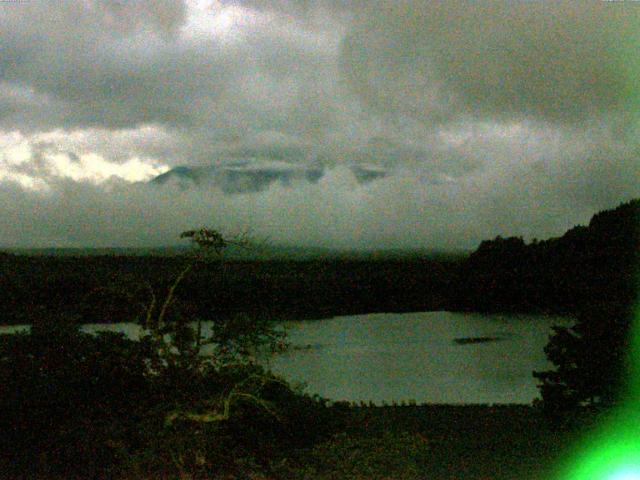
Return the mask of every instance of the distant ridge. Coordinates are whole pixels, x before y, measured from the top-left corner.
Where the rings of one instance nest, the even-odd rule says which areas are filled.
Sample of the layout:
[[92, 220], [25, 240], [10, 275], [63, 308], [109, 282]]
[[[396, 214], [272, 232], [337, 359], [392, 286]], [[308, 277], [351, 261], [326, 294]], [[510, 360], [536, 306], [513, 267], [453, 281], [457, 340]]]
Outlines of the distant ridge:
[[[150, 180], [150, 184], [158, 186], [173, 184], [185, 189], [195, 186], [208, 186], [219, 189], [223, 192], [229, 194], [249, 193], [262, 191], [274, 184], [291, 185], [297, 182], [315, 184], [326, 174], [326, 167], [321, 165], [257, 159], [240, 159], [204, 166], [178, 166]], [[390, 171], [380, 166], [361, 164], [355, 164], [347, 166], [357, 183], [366, 184], [390, 175]]]
[[104, 255], [133, 256], [155, 255], [164, 256], [181, 255], [190, 247], [177, 245], [176, 246], [142, 247], [98, 247], [94, 248], [90, 247], [63, 247], [59, 248], [53, 247], [40, 247], [28, 248], [14, 247], [0, 248], [0, 251], [17, 255], [42, 256], [100, 256]]
[[[452, 254], [426, 250], [341, 251], [323, 248], [262, 244], [254, 251], [230, 251], [225, 280], [228, 284], [222, 289], [218, 262], [204, 265], [199, 274], [185, 280], [182, 299], [203, 315], [262, 314], [267, 305], [273, 315], [283, 319], [326, 318], [336, 315], [377, 312], [402, 312], [434, 310], [566, 315], [573, 315], [598, 304], [625, 308], [637, 299], [634, 276], [640, 261], [640, 200], [635, 200], [593, 216], [588, 226], [575, 226], [561, 237], [527, 243], [517, 236], [484, 241], [473, 253]], [[0, 254], [3, 271], [0, 301], [0, 323], [12, 324], [29, 323], [44, 309], [58, 309], [62, 304], [68, 312], [79, 312], [87, 322], [133, 318], [140, 313], [135, 305], [147, 305], [149, 294], [144, 282], [152, 282], [157, 288], [164, 289], [185, 264], [179, 255], [188, 251], [187, 245], [145, 249], [31, 249], [31, 253], [49, 256]], [[137, 302], [109, 301], [110, 296], [122, 290], [104, 291], [104, 285], [118, 286], [122, 283], [131, 286]], [[153, 252], [169, 253], [175, 257], [156, 256]], [[28, 253], [30, 249], [12, 249], [11, 252]]]
[[[225, 255], [226, 260], [304, 260], [327, 259], [352, 259], [371, 260], [425, 258], [448, 260], [456, 259], [466, 256], [470, 252], [462, 251], [445, 251], [429, 249], [400, 249], [350, 250], [326, 248], [267, 244], [259, 244], [248, 249], [230, 246]], [[18, 255], [60, 257], [109, 256], [161, 256], [170, 257], [184, 255], [192, 251], [193, 247], [189, 245], [171, 245], [156, 247], [137, 247], [77, 248], [0, 248], [0, 253], [5, 253]]]

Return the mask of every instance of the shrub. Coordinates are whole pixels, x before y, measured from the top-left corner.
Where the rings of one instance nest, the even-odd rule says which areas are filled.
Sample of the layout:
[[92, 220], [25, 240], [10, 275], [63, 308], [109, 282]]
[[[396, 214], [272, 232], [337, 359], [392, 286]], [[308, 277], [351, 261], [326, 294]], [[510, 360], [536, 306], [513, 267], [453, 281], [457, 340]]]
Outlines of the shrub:
[[4, 389], [0, 401], [0, 446], [5, 454], [0, 470], [27, 477], [99, 478], [124, 476], [170, 478], [215, 478], [222, 475], [245, 476], [258, 472], [269, 472], [274, 464], [294, 449], [305, 447], [328, 431], [326, 402], [300, 394], [256, 363], [259, 350], [284, 348], [284, 336], [269, 319], [240, 316], [216, 322], [205, 333], [202, 318], [193, 319], [181, 314], [175, 303], [182, 280], [200, 262], [208, 261], [208, 249], [212, 250], [217, 261], [229, 242], [212, 229], [184, 232], [183, 237], [192, 238], [200, 249], [190, 258], [162, 298], [153, 294], [142, 320], [146, 332], [137, 342], [117, 333], [88, 334], [80, 331], [80, 320], [44, 315], [28, 332], [0, 337], [0, 381]]
[[5, 461], [0, 470], [17, 472], [48, 473], [52, 475], [73, 472], [87, 476], [92, 476], [118, 463], [118, 459], [131, 446], [135, 446], [137, 434], [136, 422], [143, 414], [143, 409], [150, 392], [150, 385], [145, 375], [144, 353], [140, 344], [115, 333], [102, 333], [96, 336], [81, 332], [76, 322], [53, 317], [33, 325], [30, 333], [2, 335], [0, 339], [0, 380], [3, 390], [0, 400], [0, 444]]
[[548, 359], [555, 365], [553, 370], [541, 372], [534, 372], [534, 376], [542, 382], [539, 386], [542, 398], [542, 407], [552, 417], [558, 419], [569, 417], [581, 407], [587, 407], [592, 410], [607, 409], [617, 403], [621, 398], [629, 370], [628, 359], [630, 344], [630, 331], [632, 311], [629, 307], [613, 304], [593, 304], [585, 307], [577, 316], [575, 325], [571, 327], [554, 327], [554, 332], [544, 350]]

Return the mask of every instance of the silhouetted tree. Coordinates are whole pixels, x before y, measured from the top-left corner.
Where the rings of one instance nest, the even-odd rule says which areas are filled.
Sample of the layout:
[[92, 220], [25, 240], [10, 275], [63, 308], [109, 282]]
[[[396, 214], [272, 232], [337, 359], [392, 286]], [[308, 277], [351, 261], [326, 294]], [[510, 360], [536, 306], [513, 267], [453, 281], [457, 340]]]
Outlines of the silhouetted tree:
[[115, 465], [117, 457], [125, 453], [124, 444], [135, 445], [138, 435], [137, 421], [149, 406], [151, 388], [145, 373], [148, 354], [140, 343], [127, 339], [122, 333], [105, 332], [95, 335], [82, 332], [75, 320], [50, 314], [33, 324], [30, 332], [0, 335], [0, 447], [3, 453], [0, 468], [9, 478], [34, 478], [41, 475], [60, 477], [73, 472], [82, 477], [98, 478], [107, 475], [106, 469]]
[[539, 311], [575, 314], [583, 310], [584, 305], [598, 299], [605, 299], [606, 303], [625, 305], [633, 301], [635, 295], [633, 280], [640, 258], [640, 200], [634, 200], [620, 205], [614, 209], [596, 213], [588, 226], [577, 226], [567, 231], [563, 236], [542, 241], [535, 241], [528, 245], [519, 237], [504, 238], [499, 236], [492, 240], [484, 241], [458, 268], [453, 307], [469, 310], [498, 311]]
[[542, 372], [534, 372], [534, 377], [541, 381], [540, 388], [543, 406], [548, 413], [560, 416], [580, 406], [592, 407], [598, 409], [607, 408], [615, 404], [623, 393], [629, 370], [628, 358], [630, 342], [632, 309], [605, 303], [587, 306], [578, 314], [576, 322], [572, 327], [554, 327], [554, 333], [545, 349], [548, 359], [555, 365], [553, 370]]
[[541, 381], [540, 388], [543, 406], [549, 413], [561, 415], [580, 406], [587, 406], [599, 409], [606, 408], [616, 403], [623, 391], [629, 370], [628, 360], [633, 310], [637, 291], [634, 279], [640, 259], [640, 200], [634, 200], [609, 211], [600, 212], [593, 217], [588, 227], [576, 227], [559, 239], [538, 244], [546, 249], [544, 253], [556, 270], [552, 277], [558, 282], [563, 281], [560, 290], [573, 297], [576, 322], [571, 328], [556, 327], [545, 350], [548, 358], [555, 366], [553, 370], [533, 373]]
[[[208, 249], [222, 263], [221, 254], [231, 242], [212, 229], [184, 232], [198, 247], [186, 260], [164, 294], [149, 287], [150, 300], [141, 313], [142, 335], [137, 341], [118, 333], [88, 334], [79, 327], [83, 316], [72, 317], [41, 309], [29, 332], [0, 335], [0, 452], [0, 478], [215, 478], [224, 473], [231, 478], [248, 478], [252, 472], [267, 471], [291, 449], [304, 446], [325, 432], [327, 427], [326, 402], [302, 394], [257, 364], [257, 356], [264, 348], [279, 349], [283, 347], [283, 334], [269, 319], [238, 315], [225, 319], [191, 317], [175, 304], [186, 285], [183, 281], [194, 267], [208, 265]], [[121, 295], [115, 288], [105, 303]], [[236, 246], [247, 242], [238, 238]], [[201, 320], [209, 320], [206, 330]]]

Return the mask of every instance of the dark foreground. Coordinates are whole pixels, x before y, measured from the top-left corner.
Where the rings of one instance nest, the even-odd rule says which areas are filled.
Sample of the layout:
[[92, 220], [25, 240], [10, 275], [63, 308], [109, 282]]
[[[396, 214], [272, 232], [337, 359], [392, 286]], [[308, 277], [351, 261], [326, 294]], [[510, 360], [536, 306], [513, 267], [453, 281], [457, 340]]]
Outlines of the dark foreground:
[[[131, 474], [118, 474], [107, 478], [174, 478], [251, 479], [255, 480], [278, 479], [336, 479], [427, 479], [432, 480], [473, 479], [512, 479], [522, 480], [553, 479], [555, 467], [573, 440], [569, 428], [550, 424], [535, 407], [523, 405], [485, 406], [481, 405], [457, 406], [446, 405], [400, 406], [377, 407], [336, 405], [331, 408], [333, 431], [325, 439], [305, 448], [290, 451], [271, 466], [269, 473], [259, 473], [254, 470], [246, 475], [224, 474], [217, 476], [193, 476], [188, 474], [176, 476], [174, 471], [165, 475], [156, 470], [152, 475], [139, 470]], [[58, 479], [63, 477], [47, 475], [44, 471], [41, 475], [32, 473], [24, 477], [6, 476], [1, 478], [25, 478]]]
[[[627, 310], [636, 297], [634, 271], [639, 262], [637, 217], [640, 200], [594, 216], [588, 227], [576, 227], [560, 238], [526, 245], [520, 237], [483, 242], [476, 252], [463, 259], [333, 260], [216, 263], [202, 262], [181, 282], [187, 258], [125, 257], [45, 258], [0, 254], [0, 324], [32, 323], [31, 333], [0, 337], [0, 479], [290, 479], [555, 479], [554, 469], [576, 437], [569, 428], [555, 426], [533, 406], [405, 406], [377, 407], [337, 405], [303, 394], [254, 364], [251, 352], [260, 346], [281, 349], [281, 337], [268, 320], [374, 312], [441, 310], [567, 312], [577, 315], [575, 330], [558, 328], [545, 351], [558, 371], [537, 373], [546, 412], [579, 411], [584, 404], [609, 405], [621, 384], [631, 316]], [[91, 335], [79, 331], [80, 323], [138, 321], [150, 327], [149, 334], [136, 342], [114, 333]], [[203, 340], [189, 321], [216, 319], [211, 335]], [[211, 356], [200, 356], [201, 339], [216, 350]], [[460, 339], [460, 343], [481, 342], [490, 338]], [[584, 417], [575, 423], [585, 429]]]
[[344, 419], [343, 427], [328, 440], [296, 454], [296, 460], [289, 471], [283, 471], [282, 478], [311, 479], [500, 479], [552, 479], [554, 469], [564, 450], [571, 442], [572, 436], [568, 427], [553, 426], [536, 408], [524, 405], [496, 406], [471, 406], [425, 405], [420, 406], [366, 407], [351, 408], [340, 413]]

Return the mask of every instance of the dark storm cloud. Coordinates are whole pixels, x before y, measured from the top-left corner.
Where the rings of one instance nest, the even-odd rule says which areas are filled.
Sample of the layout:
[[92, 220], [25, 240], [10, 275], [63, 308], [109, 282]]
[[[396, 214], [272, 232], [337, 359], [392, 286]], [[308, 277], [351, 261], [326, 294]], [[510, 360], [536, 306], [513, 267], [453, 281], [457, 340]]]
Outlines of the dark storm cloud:
[[[121, 125], [153, 117], [145, 110], [155, 105], [140, 84], [149, 73], [147, 69], [163, 65], [154, 65], [155, 58], [146, 59], [143, 51], [150, 46], [168, 43], [184, 20], [185, 6], [179, 1], [168, 0], [135, 2], [107, 1], [17, 2], [13, 4], [3, 4], [0, 19], [0, 38], [2, 45], [0, 60], [0, 79], [41, 98], [41, 104], [25, 113], [29, 120], [24, 127], [45, 128], [96, 124]], [[119, 103], [124, 111], [107, 106], [112, 103]], [[4, 123], [9, 125], [14, 118], [10, 116]]]
[[[310, 2], [223, 2], [274, 12], [276, 16], [250, 27], [245, 40], [226, 46], [220, 40], [188, 41], [178, 35], [186, 20], [186, 7], [180, 1], [136, 2], [114, 1], [35, 3], [3, 8], [1, 36], [0, 80], [46, 99], [45, 105], [22, 107], [15, 97], [0, 109], [0, 114], [10, 121], [22, 110], [33, 111], [31, 122], [49, 126], [126, 128], [154, 122], [188, 130], [202, 141], [207, 137], [197, 130], [232, 132], [240, 129], [273, 130], [320, 138], [348, 121], [359, 122], [360, 105], [383, 118], [395, 113], [438, 124], [463, 118], [513, 119], [534, 118], [555, 122], [579, 121], [610, 112], [628, 110], [638, 94], [635, 31], [640, 22], [640, 9], [631, 2], [466, 2], [384, 1], [375, 3], [330, 1]], [[331, 42], [341, 38], [339, 52], [332, 52]]]
[[[640, 194], [638, 100], [640, 4], [635, 2], [451, 1], [384, 0], [380, 1], [213, 0], [196, 8], [194, 1], [57, 1], [0, 3], [0, 206], [0, 244], [59, 245], [135, 245], [172, 242], [177, 232], [205, 223], [233, 231], [248, 228], [274, 240], [349, 247], [418, 246], [470, 248], [495, 234], [540, 237], [559, 234], [599, 210]], [[177, 165], [208, 165], [231, 157], [323, 164], [327, 171], [317, 184], [275, 185], [252, 195], [225, 196], [217, 190], [156, 191], [110, 176], [110, 162], [129, 168], [145, 163], [151, 172]], [[390, 174], [366, 185], [358, 184], [349, 168], [352, 164], [373, 165]], [[65, 177], [63, 170], [68, 168], [79, 182]]]
[[341, 66], [353, 88], [368, 105], [380, 111], [391, 110], [437, 121], [445, 121], [459, 115], [484, 116], [508, 118], [534, 117], [552, 121], [576, 121], [614, 110], [626, 110], [638, 95], [638, 47], [637, 30], [640, 23], [640, 7], [636, 2], [572, 1], [514, 1], [492, 0], [480, 2], [407, 0], [294, 2], [282, 0], [267, 2], [239, 2], [284, 14], [315, 18], [332, 12], [337, 17], [351, 19], [341, 47]]
[[48, 99], [37, 107], [26, 105], [21, 113], [15, 100], [4, 108], [3, 125], [10, 126], [20, 115], [29, 119], [21, 123], [36, 129], [58, 127], [68, 128], [100, 127], [120, 129], [153, 123], [165, 125], [203, 143], [228, 132], [292, 129], [301, 134], [315, 134], [331, 125], [333, 91], [316, 76], [319, 71], [326, 70], [327, 59], [321, 47], [314, 50], [314, 44], [303, 45], [269, 27], [257, 28], [243, 41], [226, 44], [216, 37], [188, 39], [180, 31], [184, 23], [184, 7], [178, 2], [33, 2], [24, 7], [2, 8], [10, 13], [1, 20], [2, 54], [0, 58], [0, 80]]

